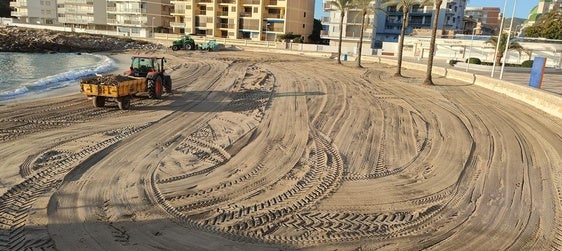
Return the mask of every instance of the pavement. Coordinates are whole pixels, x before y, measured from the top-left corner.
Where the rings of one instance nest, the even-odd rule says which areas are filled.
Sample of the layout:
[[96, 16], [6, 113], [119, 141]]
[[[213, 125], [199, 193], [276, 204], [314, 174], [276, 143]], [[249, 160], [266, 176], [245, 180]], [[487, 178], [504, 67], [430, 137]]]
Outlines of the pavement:
[[[542, 87], [541, 90], [560, 96], [562, 96], [562, 70], [557, 71], [559, 72], [553, 73], [545, 73], [543, 79]], [[516, 84], [528, 86], [529, 85], [530, 73], [522, 72], [513, 72], [506, 69], [504, 71], [502, 80]], [[435, 58], [434, 62], [434, 66], [437, 66], [451, 69], [455, 69], [465, 71], [465, 69], [456, 68], [450, 65], [442, 58]], [[418, 60], [417, 58], [411, 57], [404, 57], [404, 61], [405, 61], [423, 64], [427, 64], [427, 59]], [[467, 71], [476, 74], [491, 77], [491, 71], [483, 71], [474, 69], [470, 69]], [[496, 67], [494, 78], [499, 79], [500, 73], [500, 67]]]

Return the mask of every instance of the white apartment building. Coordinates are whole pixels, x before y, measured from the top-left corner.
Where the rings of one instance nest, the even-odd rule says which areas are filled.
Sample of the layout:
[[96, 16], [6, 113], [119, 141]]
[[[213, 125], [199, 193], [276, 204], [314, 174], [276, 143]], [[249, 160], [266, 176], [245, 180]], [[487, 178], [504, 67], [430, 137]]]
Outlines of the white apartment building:
[[16, 11], [11, 11], [11, 15], [18, 18], [22, 22], [36, 24], [55, 24], [57, 21], [57, 7], [56, 0], [11, 0], [10, 3], [10, 7]]
[[109, 29], [107, 22], [106, 4], [105, 1], [81, 0], [57, 0], [57, 10], [58, 22], [62, 24], [66, 27], [103, 30]]
[[107, 12], [107, 23], [115, 28], [119, 34], [138, 37], [150, 37], [155, 32], [157, 27], [169, 27], [172, 18], [171, 13], [173, 6], [170, 2], [170, 0], [152, 0], [148, 1], [132, 0], [127, 1], [119, 0], [106, 0], [107, 4], [106, 10]]
[[[378, 8], [383, 8], [385, 12], [376, 12], [376, 18], [374, 14], [369, 15], [366, 30], [364, 36], [364, 40], [372, 40], [373, 49], [379, 41], [397, 41], [401, 30], [403, 13], [397, 9], [395, 5], [393, 6], [375, 6]], [[466, 0], [445, 0], [441, 6], [438, 24], [438, 29], [451, 32], [458, 31], [462, 31], [463, 23], [464, 11], [466, 7]], [[410, 34], [413, 29], [427, 29], [431, 28], [433, 14], [434, 14], [433, 6], [414, 6], [410, 11], [410, 18], [406, 33]], [[329, 0], [324, 0], [324, 10], [329, 13], [329, 17], [322, 18], [323, 25], [329, 26], [329, 30], [322, 32], [322, 39], [330, 39], [330, 44], [337, 44], [339, 35], [340, 24], [340, 13], [338, 9], [330, 5]], [[343, 27], [343, 43], [354, 44], [359, 40], [361, 20], [356, 9], [349, 9], [345, 15]]]
[[314, 17], [314, 0], [174, 0], [170, 1], [175, 6], [173, 14], [175, 20], [171, 24], [174, 33], [203, 35], [212, 37], [216, 37], [270, 41], [275, 40], [278, 35], [290, 32], [301, 35], [306, 39], [312, 32]]
[[13, 10], [11, 14], [16, 17], [23, 23], [38, 24], [63, 25], [67, 27], [86, 29], [105, 30], [117, 31], [120, 35], [140, 37], [149, 37], [161, 27], [169, 27], [172, 18], [171, 14], [173, 7], [169, 0], [83, 0], [13, 0], [10, 4]]

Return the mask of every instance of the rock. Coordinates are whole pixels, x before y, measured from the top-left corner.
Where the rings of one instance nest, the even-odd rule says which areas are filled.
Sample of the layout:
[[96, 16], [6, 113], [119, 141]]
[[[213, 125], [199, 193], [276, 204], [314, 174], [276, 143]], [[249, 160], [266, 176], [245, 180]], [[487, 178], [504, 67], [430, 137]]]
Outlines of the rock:
[[109, 51], [129, 49], [162, 49], [164, 46], [144, 41], [114, 36], [99, 35], [80, 33], [51, 31], [47, 30], [31, 29], [9, 26], [11, 27], [0, 26], [0, 52], [92, 52]]

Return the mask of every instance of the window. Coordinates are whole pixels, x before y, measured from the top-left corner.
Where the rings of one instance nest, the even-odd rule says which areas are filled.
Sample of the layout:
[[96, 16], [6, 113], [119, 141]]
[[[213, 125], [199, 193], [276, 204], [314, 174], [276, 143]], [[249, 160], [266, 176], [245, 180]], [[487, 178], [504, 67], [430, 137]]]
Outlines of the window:
[[304, 17], [306, 17], [306, 12], [304, 12]]
[[[305, 24], [302, 25], [303, 27], [304, 30], [306, 26]], [[507, 41], [507, 40], [506, 39], [506, 41]]]

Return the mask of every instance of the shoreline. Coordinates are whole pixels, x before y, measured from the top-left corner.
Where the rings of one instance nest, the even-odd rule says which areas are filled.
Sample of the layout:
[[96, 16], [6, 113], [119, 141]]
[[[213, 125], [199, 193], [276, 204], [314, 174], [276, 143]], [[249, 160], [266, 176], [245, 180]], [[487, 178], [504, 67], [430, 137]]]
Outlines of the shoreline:
[[[76, 82], [67, 86], [52, 89], [44, 92], [36, 93], [32, 93], [26, 94], [16, 98], [10, 99], [4, 101], [0, 100], [0, 106], [15, 105], [19, 104], [33, 101], [39, 99], [60, 97], [64, 97], [76, 94], [80, 94], [79, 83], [79, 79], [76, 80]], [[132, 55], [131, 51], [111, 51], [107, 52], [97, 52], [91, 54], [106, 56], [110, 58], [113, 62], [113, 69], [102, 74], [121, 74], [129, 65], [129, 61], [130, 55]]]

